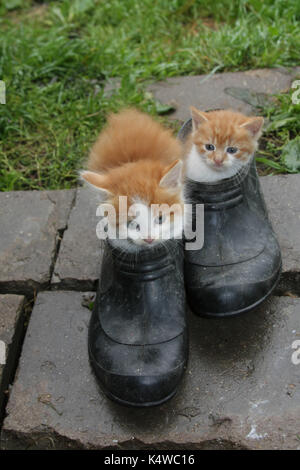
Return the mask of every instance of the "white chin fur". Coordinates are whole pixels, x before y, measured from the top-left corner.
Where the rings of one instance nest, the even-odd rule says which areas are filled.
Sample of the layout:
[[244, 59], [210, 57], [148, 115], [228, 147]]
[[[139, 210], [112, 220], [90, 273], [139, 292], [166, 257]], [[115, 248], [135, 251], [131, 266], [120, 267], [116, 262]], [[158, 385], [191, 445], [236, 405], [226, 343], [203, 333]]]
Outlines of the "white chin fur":
[[[156, 225], [152, 216], [150, 207], [146, 204], [142, 204], [139, 215], [135, 219], [136, 223], [138, 223], [142, 229], [138, 235], [135, 230], [127, 228], [127, 225], [121, 224], [116, 233], [114, 229], [110, 232], [116, 234], [117, 238], [110, 238], [110, 243], [114, 246], [125, 251], [134, 253], [142, 249], [149, 249], [157, 247], [158, 245], [166, 242], [171, 239], [180, 238], [183, 230], [183, 219], [182, 215], [175, 217], [175, 219], [169, 228], [167, 222], [162, 225]], [[153, 239], [152, 243], [148, 243], [143, 239], [148, 237]], [[147, 226], [151, 220], [151, 227]]]
[[161, 241], [160, 240], [156, 240], [150, 244], [147, 243], [141, 240], [134, 240], [136, 241], [125, 239], [111, 239], [110, 241], [111, 245], [124, 251], [131, 253], [135, 253], [140, 250], [143, 249], [150, 249], [157, 246], [157, 245], [161, 243]]
[[134, 253], [142, 249], [149, 249], [154, 248], [161, 244], [165, 243], [169, 240], [174, 239], [180, 239], [182, 234], [183, 228], [183, 218], [180, 219], [176, 225], [172, 224], [172, 231], [173, 237], [167, 237], [165, 233], [163, 238], [155, 238], [152, 243], [147, 243], [141, 238], [134, 239], [130, 238], [122, 238], [110, 239], [110, 243], [114, 246], [124, 251]]
[[187, 158], [187, 165], [186, 176], [190, 179], [194, 181], [201, 182], [214, 182], [229, 178], [237, 174], [243, 165], [241, 162], [233, 160], [228, 166], [224, 166], [221, 168], [215, 168], [207, 163], [205, 162], [205, 158], [200, 155], [195, 145], [193, 145], [189, 154]]

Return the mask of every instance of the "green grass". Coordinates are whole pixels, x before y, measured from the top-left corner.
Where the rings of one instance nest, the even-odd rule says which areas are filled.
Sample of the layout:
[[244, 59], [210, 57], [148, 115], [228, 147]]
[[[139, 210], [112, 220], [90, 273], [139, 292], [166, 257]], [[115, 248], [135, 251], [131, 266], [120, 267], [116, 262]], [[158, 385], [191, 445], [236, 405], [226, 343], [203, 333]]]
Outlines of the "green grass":
[[[278, 95], [273, 98], [273, 104], [266, 106], [262, 111], [266, 118], [267, 125], [262, 138], [262, 149], [257, 156], [257, 160], [261, 165], [261, 169], [269, 172], [270, 168], [273, 173], [300, 173], [300, 79], [295, 90], [291, 89], [289, 92]], [[293, 94], [299, 103], [297, 104], [292, 102]]]
[[[166, 111], [144, 90], [149, 80], [157, 80], [176, 75], [242, 70], [253, 68], [298, 65], [300, 45], [300, 3], [296, 0], [238, 0], [71, 0], [42, 2], [27, 0], [2, 0], [0, 8], [0, 79], [5, 80], [7, 91], [7, 105], [0, 105], [0, 190], [69, 188], [76, 184], [76, 172], [88, 154], [88, 149], [104, 123], [108, 112], [117, 110], [124, 106], [133, 105], [154, 115]], [[271, 146], [278, 133], [282, 146], [286, 139], [282, 132], [298, 133], [300, 124], [294, 123], [292, 131], [286, 126], [274, 131], [265, 152], [273, 153]], [[121, 87], [111, 94], [105, 93], [104, 87], [114, 76], [121, 81]], [[273, 110], [265, 110], [272, 116], [289, 106], [279, 100]], [[274, 162], [279, 158], [276, 153]], [[294, 112], [292, 107], [287, 112]]]

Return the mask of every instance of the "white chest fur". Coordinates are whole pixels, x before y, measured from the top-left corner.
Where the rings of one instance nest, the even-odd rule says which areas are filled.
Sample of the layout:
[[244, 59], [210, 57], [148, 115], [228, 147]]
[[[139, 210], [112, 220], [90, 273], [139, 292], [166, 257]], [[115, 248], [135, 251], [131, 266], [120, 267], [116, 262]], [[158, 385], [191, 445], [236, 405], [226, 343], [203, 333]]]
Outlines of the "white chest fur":
[[228, 166], [218, 170], [211, 167], [206, 163], [204, 158], [199, 153], [195, 145], [193, 145], [189, 154], [187, 158], [187, 163], [186, 176], [190, 179], [194, 181], [201, 182], [207, 182], [207, 183], [219, 181], [224, 179], [229, 178], [237, 174], [241, 167], [241, 165], [234, 162], [235, 161], [229, 162]]

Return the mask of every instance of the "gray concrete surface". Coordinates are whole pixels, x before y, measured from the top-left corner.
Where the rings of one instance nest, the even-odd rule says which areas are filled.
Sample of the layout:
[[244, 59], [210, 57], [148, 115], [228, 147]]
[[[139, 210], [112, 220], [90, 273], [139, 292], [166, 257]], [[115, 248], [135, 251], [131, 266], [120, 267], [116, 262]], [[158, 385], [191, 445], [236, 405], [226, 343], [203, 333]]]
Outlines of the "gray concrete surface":
[[[255, 93], [272, 94], [287, 90], [290, 86], [292, 81], [295, 76], [300, 75], [300, 66], [290, 70], [284, 68], [251, 70], [244, 72], [218, 73], [211, 75], [185, 76], [169, 78], [162, 82], [156, 83], [149, 86], [149, 90], [157, 100], [164, 104], [170, 104], [174, 105], [176, 109], [174, 113], [170, 114], [170, 118], [178, 119], [184, 121], [190, 117], [189, 107], [192, 105], [202, 110], [206, 110], [218, 108], [230, 108], [248, 114], [252, 114], [252, 105], [232, 96], [231, 92], [235, 96], [240, 93], [241, 89], [248, 89]], [[257, 96], [258, 100], [264, 96]]]
[[68, 223], [68, 228], [64, 234], [59, 253], [52, 277], [52, 288], [57, 289], [72, 289], [77, 288], [87, 290], [95, 288], [95, 284], [99, 277], [102, 253], [101, 244], [100, 240], [96, 237], [96, 226], [100, 219], [96, 215], [96, 211], [99, 204], [99, 197], [96, 191], [89, 189], [78, 189], [77, 191], [75, 204], [71, 212]]
[[19, 351], [20, 342], [22, 334], [24, 321], [23, 308], [25, 300], [23, 296], [15, 295], [0, 295], [0, 422], [1, 422], [3, 411], [3, 407], [5, 403], [8, 392], [8, 387], [13, 375]]
[[44, 288], [50, 283], [51, 269], [55, 259], [59, 237], [66, 227], [68, 217], [75, 193], [73, 189], [68, 191], [20, 191], [5, 193], [0, 193], [0, 275], [0, 292], [30, 293], [35, 289]]
[[280, 242], [283, 255], [283, 272], [300, 273], [300, 180], [300, 174], [294, 175], [266, 176], [261, 178], [262, 188], [265, 196], [269, 214], [272, 223]]
[[300, 299], [282, 298], [273, 297], [256, 311], [240, 317], [223, 320], [207, 320], [190, 316], [191, 350], [189, 366], [183, 383], [176, 397], [166, 404], [154, 409], [145, 410], [124, 408], [108, 400], [98, 388], [90, 369], [87, 354], [87, 327], [91, 311], [81, 305], [82, 294], [73, 292], [46, 292], [38, 295], [26, 336], [16, 380], [10, 398], [2, 432], [2, 448], [85, 448], [134, 449], [139, 448], [164, 449], [224, 449], [238, 448], [257, 449], [300, 449], [299, 429], [300, 415], [300, 364], [293, 363], [300, 355], [293, 347], [300, 338]]

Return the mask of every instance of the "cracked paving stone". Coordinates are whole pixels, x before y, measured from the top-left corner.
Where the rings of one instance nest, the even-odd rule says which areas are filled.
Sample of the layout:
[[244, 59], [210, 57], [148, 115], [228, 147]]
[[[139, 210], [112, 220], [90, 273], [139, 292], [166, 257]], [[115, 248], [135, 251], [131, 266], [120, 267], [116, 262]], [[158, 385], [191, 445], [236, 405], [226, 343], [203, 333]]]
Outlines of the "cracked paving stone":
[[55, 266], [52, 279], [52, 289], [77, 289], [90, 290], [94, 289], [99, 276], [102, 256], [102, 247], [101, 242], [96, 235], [96, 226], [100, 219], [96, 214], [96, 210], [100, 203], [99, 196], [96, 191], [81, 188], [77, 190], [76, 202], [71, 212], [68, 224], [68, 228], [64, 234], [59, 253]]
[[24, 297], [17, 295], [0, 295], [0, 421], [2, 416], [4, 403], [16, 364], [17, 356], [20, 347], [20, 343], [23, 330], [24, 319], [22, 313], [24, 302]]
[[87, 350], [87, 333], [90, 311], [82, 305], [82, 294], [78, 292], [45, 292], [39, 294], [32, 314], [22, 352], [16, 379], [12, 389], [2, 430], [2, 449], [29, 448], [142, 449], [299, 449], [300, 391], [300, 346], [300, 300], [286, 297], [272, 297], [255, 311], [236, 318], [206, 320], [189, 315], [190, 337], [190, 358], [185, 377], [175, 397], [163, 406], [145, 410], [126, 408], [112, 402], [104, 396], [97, 386], [89, 365]]
[[21, 191], [0, 193], [0, 288], [1, 292], [20, 293], [32, 293], [33, 289], [43, 288], [49, 284], [59, 236], [67, 226], [68, 217], [75, 194], [75, 189], [65, 191]]

